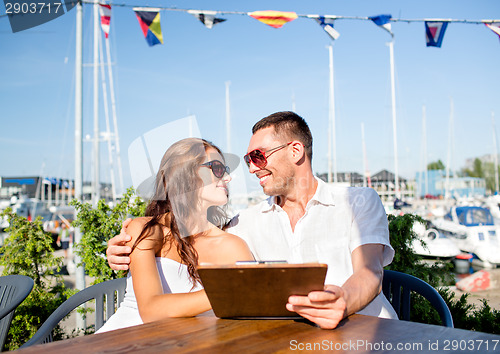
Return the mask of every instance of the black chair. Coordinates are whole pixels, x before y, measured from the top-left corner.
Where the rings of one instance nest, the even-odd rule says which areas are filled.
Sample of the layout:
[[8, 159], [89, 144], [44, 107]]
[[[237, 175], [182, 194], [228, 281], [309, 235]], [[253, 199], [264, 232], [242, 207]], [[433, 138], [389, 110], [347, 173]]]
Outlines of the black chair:
[[30, 277], [22, 275], [8, 275], [0, 277], [0, 350], [2, 350], [12, 321], [15, 309], [19, 306], [30, 293], [34, 285], [34, 281]]
[[449, 327], [453, 327], [453, 321], [450, 310], [441, 296], [433, 287], [424, 281], [411, 275], [395, 271], [388, 270], [384, 270], [384, 273], [382, 289], [384, 294], [395, 310], [400, 320], [410, 321], [410, 292], [413, 291], [419, 294], [428, 300], [434, 307], [437, 311], [444, 326]]
[[[55, 310], [43, 324], [31, 339], [20, 348], [30, 347], [29, 346], [53, 341], [52, 335], [52, 331], [62, 319], [64, 319], [69, 313], [82, 304], [88, 301], [96, 299], [95, 312], [95, 330], [100, 329], [103, 325], [116, 310], [124, 297], [126, 285], [126, 278], [120, 278], [103, 282], [89, 287], [80, 291], [68, 299]], [[106, 301], [106, 307], [103, 306]]]

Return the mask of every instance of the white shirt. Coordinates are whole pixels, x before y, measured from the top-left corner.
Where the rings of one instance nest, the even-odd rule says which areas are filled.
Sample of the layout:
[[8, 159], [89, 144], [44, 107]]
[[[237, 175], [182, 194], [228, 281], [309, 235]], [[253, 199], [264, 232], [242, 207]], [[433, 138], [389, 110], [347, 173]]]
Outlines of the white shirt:
[[[232, 220], [227, 231], [239, 236], [247, 242], [256, 259], [261, 260], [282, 260], [292, 263], [318, 262], [329, 264], [325, 284], [342, 286], [353, 273], [351, 254], [357, 247], [366, 244], [384, 244], [383, 266], [390, 264], [394, 255], [394, 251], [389, 242], [387, 216], [377, 193], [372, 188], [344, 187], [333, 187], [318, 179], [318, 186], [316, 192], [306, 206], [305, 214], [299, 219], [293, 232], [287, 213], [276, 202], [275, 197], [271, 197], [264, 201], [241, 212]], [[357, 313], [387, 318], [397, 318], [396, 314], [382, 292], [366, 307]]]

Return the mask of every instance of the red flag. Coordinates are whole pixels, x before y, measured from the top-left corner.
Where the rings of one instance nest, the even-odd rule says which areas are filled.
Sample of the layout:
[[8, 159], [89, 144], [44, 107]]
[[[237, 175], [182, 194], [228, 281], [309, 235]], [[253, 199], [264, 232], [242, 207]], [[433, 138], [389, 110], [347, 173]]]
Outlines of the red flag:
[[111, 11], [111, 6], [109, 5], [104, 4], [100, 4], [100, 9], [101, 25], [102, 29], [105, 34], [105, 38], [108, 38], [110, 25]]
[[499, 36], [499, 40], [500, 38], [500, 23], [485, 23], [485, 25]]

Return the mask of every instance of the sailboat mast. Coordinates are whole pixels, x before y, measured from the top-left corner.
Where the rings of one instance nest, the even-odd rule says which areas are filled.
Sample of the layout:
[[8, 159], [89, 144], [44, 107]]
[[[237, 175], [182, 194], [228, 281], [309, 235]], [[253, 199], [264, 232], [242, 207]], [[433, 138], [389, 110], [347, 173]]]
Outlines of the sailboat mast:
[[122, 165], [121, 160], [121, 156], [119, 136], [117, 120], [116, 103], [115, 98], [113, 76], [109, 40], [106, 38], [105, 43], [107, 58], [107, 64], [109, 80], [110, 92], [111, 108], [113, 120], [113, 126], [115, 142], [115, 150], [117, 162], [117, 166], [119, 181], [119, 189], [120, 193], [124, 193], [124, 186]]
[[99, 127], [99, 110], [98, 103], [99, 105], [98, 77], [99, 65], [98, 61], [99, 33], [99, 5], [96, 1], [93, 6], [93, 17], [94, 15], [93, 23], [94, 27], [93, 46], [93, 108], [94, 126], [93, 155], [94, 163], [93, 200], [93, 205], [97, 205], [97, 203], [100, 198], [100, 173], [99, 134], [100, 136]]
[[226, 81], [225, 84], [226, 89], [225, 93], [226, 103], [226, 130], [227, 152], [230, 153], [231, 151], [231, 140], [230, 133], [231, 127], [230, 122], [231, 124], [230, 113], [230, 102], [229, 91], [230, 81]]
[[107, 143], [108, 149], [108, 156], [111, 185], [111, 189], [113, 202], [115, 202], [117, 198], [116, 191], [116, 187], [114, 171], [112, 151], [112, 136], [110, 126], [107, 85], [106, 82], [104, 60], [103, 56], [102, 39], [99, 42], [99, 62], [101, 63], [100, 68], [102, 88], [104, 109], [106, 130], [105, 135], [105, 139]]
[[445, 199], [449, 199], [450, 195], [450, 179], [451, 161], [451, 157], [453, 146], [453, 113], [454, 115], [453, 108], [453, 100], [454, 99], [450, 98], [450, 106], [449, 129], [448, 146], [447, 157], [446, 175], [445, 190]]
[[368, 160], [366, 156], [366, 152], [365, 133], [365, 123], [361, 123], [361, 139], [363, 151], [363, 168], [364, 172], [363, 181], [363, 187], [365, 187], [368, 185], [371, 189], [371, 184], [369, 181], [370, 177], [370, 173], [368, 170]]
[[425, 173], [424, 178], [425, 178], [424, 193], [425, 191], [424, 196], [428, 194], [428, 174], [427, 147], [427, 143], [426, 122], [426, 107], [427, 106], [423, 105], [422, 110], [423, 140], [423, 154], [424, 168], [423, 172]]
[[493, 129], [493, 133], [494, 151], [494, 158], [495, 178], [495, 193], [499, 193], [499, 183], [498, 162], [498, 155], [497, 140], [496, 129], [495, 125], [494, 112], [491, 112], [492, 125]]

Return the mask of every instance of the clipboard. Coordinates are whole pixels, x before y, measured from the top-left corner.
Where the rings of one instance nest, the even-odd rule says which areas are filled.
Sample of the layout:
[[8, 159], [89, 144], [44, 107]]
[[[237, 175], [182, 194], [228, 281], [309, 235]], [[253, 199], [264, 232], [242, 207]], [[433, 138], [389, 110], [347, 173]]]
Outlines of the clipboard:
[[224, 266], [216, 265], [198, 265], [198, 271], [204, 288], [216, 316], [220, 318], [253, 319], [303, 318], [293, 312], [286, 310], [286, 304], [290, 295], [306, 295], [310, 292], [323, 290], [328, 265], [318, 263], [286, 264], [271, 262], [244, 262], [241, 264]]

